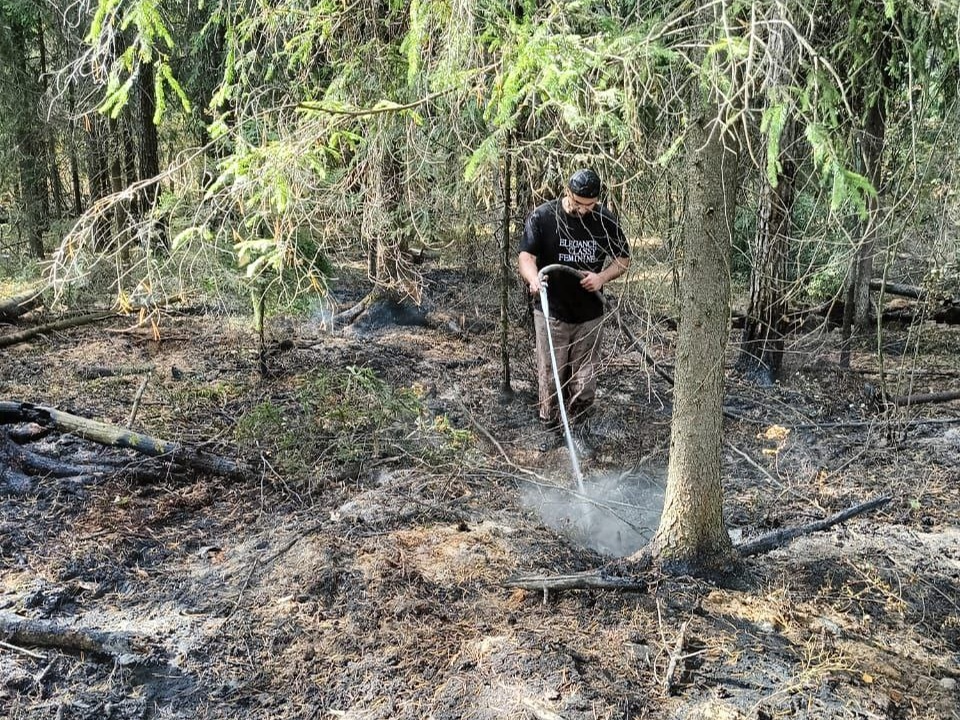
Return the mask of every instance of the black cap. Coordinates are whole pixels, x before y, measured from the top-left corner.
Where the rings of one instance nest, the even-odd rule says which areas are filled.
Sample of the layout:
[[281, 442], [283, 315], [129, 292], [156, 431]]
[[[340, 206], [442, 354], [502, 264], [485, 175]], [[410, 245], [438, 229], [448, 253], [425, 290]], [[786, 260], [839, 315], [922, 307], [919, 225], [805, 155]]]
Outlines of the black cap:
[[574, 194], [581, 197], [594, 199], [600, 196], [601, 182], [600, 177], [593, 170], [587, 169], [580, 169], [573, 174], [569, 180], [568, 187]]

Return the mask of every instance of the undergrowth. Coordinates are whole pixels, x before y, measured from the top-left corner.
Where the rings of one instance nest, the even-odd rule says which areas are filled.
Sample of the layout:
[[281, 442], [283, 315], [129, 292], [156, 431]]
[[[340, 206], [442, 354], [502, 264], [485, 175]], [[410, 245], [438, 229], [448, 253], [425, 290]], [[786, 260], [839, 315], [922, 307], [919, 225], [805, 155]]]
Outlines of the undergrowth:
[[472, 432], [454, 427], [445, 415], [432, 415], [425, 405], [423, 387], [394, 387], [380, 378], [370, 368], [349, 366], [342, 368], [318, 368], [297, 379], [295, 386], [281, 397], [273, 397], [255, 406], [240, 419], [236, 427], [236, 439], [246, 445], [259, 447], [264, 461], [287, 484], [301, 489], [312, 488], [330, 479], [341, 480], [359, 475], [364, 466], [375, 464], [410, 463], [411, 458], [436, 469], [454, 469], [462, 463], [473, 442]]

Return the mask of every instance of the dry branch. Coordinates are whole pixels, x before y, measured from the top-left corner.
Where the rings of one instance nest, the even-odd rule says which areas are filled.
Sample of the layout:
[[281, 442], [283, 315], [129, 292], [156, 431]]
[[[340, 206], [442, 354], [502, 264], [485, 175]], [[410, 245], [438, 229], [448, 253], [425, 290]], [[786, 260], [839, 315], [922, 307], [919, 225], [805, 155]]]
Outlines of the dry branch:
[[80, 417], [49, 407], [14, 401], [0, 401], [0, 425], [21, 422], [32, 422], [102, 444], [131, 449], [149, 456], [168, 458], [175, 463], [215, 475], [239, 479], [247, 478], [248, 470], [236, 461], [207, 453], [197, 448], [189, 448], [181, 444], [140, 434], [125, 428]]
[[369, 306], [374, 298], [374, 293], [370, 292], [359, 301], [350, 307], [335, 314], [332, 319], [334, 327], [341, 325], [348, 325], [354, 322]]
[[870, 290], [881, 290], [885, 293], [919, 300], [925, 300], [928, 294], [924, 288], [905, 284], [885, 281], [878, 279], [872, 279], [869, 284]]
[[670, 660], [664, 678], [664, 690], [668, 695], [672, 695], [674, 690], [675, 685], [674, 678], [676, 673], [677, 667], [684, 659], [683, 651], [686, 640], [686, 631], [689, 621], [685, 621], [681, 626], [673, 649], [670, 654]]
[[156, 367], [152, 364], [138, 364], [112, 367], [102, 366], [89, 366], [77, 369], [77, 375], [82, 379], [95, 379], [109, 377], [116, 377], [132, 375], [141, 375], [153, 372]]
[[121, 665], [130, 664], [144, 659], [137, 652], [135, 645], [137, 639], [125, 633], [118, 633], [82, 628], [69, 627], [54, 621], [24, 618], [9, 612], [0, 611], [0, 636], [4, 637], [6, 642], [18, 645], [55, 648], [73, 652], [87, 652], [109, 657]]
[[537, 720], [564, 720], [563, 716], [556, 713], [547, 707], [542, 702], [529, 698], [524, 698], [521, 702], [525, 709]]
[[0, 348], [7, 347], [29, 340], [39, 335], [46, 333], [92, 323], [117, 316], [117, 312], [109, 311], [104, 311], [67, 318], [6, 335], [0, 337]]
[[508, 578], [502, 583], [504, 587], [511, 587], [544, 592], [545, 596], [551, 591], [559, 591], [577, 589], [592, 589], [630, 591], [644, 591], [648, 585], [643, 579], [635, 577], [620, 577], [611, 575], [601, 570], [577, 573], [560, 575], [534, 575], [512, 576]]
[[765, 553], [783, 545], [800, 536], [824, 530], [861, 514], [881, 507], [893, 499], [889, 496], [882, 496], [852, 507], [821, 520], [812, 522], [799, 527], [783, 529], [735, 546], [735, 550], [743, 557], [751, 556]]

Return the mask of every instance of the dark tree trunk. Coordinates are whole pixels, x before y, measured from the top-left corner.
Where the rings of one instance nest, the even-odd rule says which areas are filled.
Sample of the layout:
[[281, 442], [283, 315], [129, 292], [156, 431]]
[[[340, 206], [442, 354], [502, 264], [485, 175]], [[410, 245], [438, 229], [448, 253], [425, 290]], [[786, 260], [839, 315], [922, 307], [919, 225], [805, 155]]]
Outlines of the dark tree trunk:
[[[785, 335], [787, 331], [787, 303], [785, 294], [796, 167], [793, 155], [796, 125], [792, 116], [785, 120], [780, 137], [775, 139], [779, 169], [773, 178], [769, 167], [763, 173], [756, 235], [753, 242], [750, 284], [750, 300], [743, 332], [738, 367], [745, 377], [760, 385], [771, 385], [779, 376], [782, 364]], [[772, 107], [782, 102], [784, 88], [790, 81], [794, 64], [794, 38], [782, 23], [773, 23], [767, 53], [767, 95]]]
[[504, 153], [502, 184], [501, 182], [502, 212], [500, 232], [501, 240], [500, 319], [501, 366], [502, 371], [501, 392], [512, 393], [509, 345], [509, 295], [512, 284], [514, 262], [511, 250], [511, 232], [512, 158], [509, 140]]
[[[867, 329], [870, 313], [870, 282], [873, 277], [873, 263], [877, 248], [880, 219], [880, 196], [882, 176], [882, 157], [885, 141], [886, 117], [886, 100], [889, 93], [890, 80], [887, 72], [882, 70], [883, 83], [872, 95], [864, 117], [864, 121], [857, 148], [861, 173], [872, 183], [877, 196], [868, 196], [866, 218], [861, 224], [860, 243], [849, 270], [844, 290], [845, 302], [840, 360], [842, 366], [849, 367], [851, 342], [854, 335]], [[878, 49], [876, 61], [880, 68], [884, 68], [891, 53], [888, 40]]]
[[[109, 143], [110, 160], [109, 164], [110, 182], [110, 191], [114, 194], [120, 194], [124, 189], [123, 166], [123, 159], [122, 120], [110, 120]], [[128, 202], [124, 200], [114, 203], [110, 211], [114, 224], [112, 236], [112, 246], [120, 250], [124, 262], [129, 261], [129, 240], [131, 221]]]
[[[107, 146], [106, 134], [103, 121], [98, 118], [93, 118], [90, 123], [90, 127], [87, 134], [87, 159], [88, 183], [92, 207], [110, 193], [110, 175]], [[98, 251], [106, 251], [110, 244], [110, 218], [106, 213], [100, 212], [94, 220], [93, 235], [93, 246]]]
[[72, 79], [69, 85], [70, 136], [69, 144], [71, 181], [73, 197], [73, 211], [75, 217], [79, 217], [83, 211], [82, 192], [80, 176], [80, 165], [77, 150], [79, 139], [75, 119], [75, 87]]
[[34, 257], [41, 259], [45, 256], [42, 236], [47, 216], [44, 212], [46, 197], [44, 182], [43, 142], [37, 113], [40, 91], [36, 73], [28, 61], [30, 50], [27, 44], [27, 37], [36, 28], [29, 28], [14, 20], [11, 27], [12, 52], [15, 62], [19, 94], [18, 103], [19, 111], [15, 123], [16, 143], [21, 205], [23, 209], [23, 227], [27, 236], [30, 251]]
[[161, 248], [168, 249], [169, 245], [168, 235], [165, 220], [153, 217], [161, 192], [160, 177], [159, 144], [157, 126], [155, 121], [156, 103], [153, 66], [145, 65], [142, 69], [139, 82], [140, 138], [140, 180], [151, 181], [144, 189], [139, 200], [139, 217], [151, 217], [151, 231], [148, 235], [151, 241], [155, 238]]
[[[45, 201], [44, 205], [46, 218], [53, 216], [60, 217], [65, 207], [63, 183], [60, 176], [56, 150], [56, 139], [52, 128], [48, 126], [43, 127], [43, 145], [46, 170], [46, 183], [50, 191], [44, 193]], [[42, 20], [38, 20], [38, 44], [40, 56], [40, 67], [39, 74], [42, 83], [41, 90], [45, 95], [48, 88], [46, 79], [48, 75], [47, 58]]]

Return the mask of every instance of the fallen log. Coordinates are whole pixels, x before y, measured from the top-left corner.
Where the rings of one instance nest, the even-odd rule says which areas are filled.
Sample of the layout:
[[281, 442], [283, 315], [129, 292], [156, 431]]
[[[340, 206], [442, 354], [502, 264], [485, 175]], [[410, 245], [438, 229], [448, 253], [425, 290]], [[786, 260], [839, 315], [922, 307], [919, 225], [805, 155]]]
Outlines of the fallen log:
[[24, 618], [13, 613], [0, 610], [0, 635], [6, 642], [21, 646], [28, 646], [54, 648], [74, 652], [86, 652], [111, 658], [120, 665], [127, 665], [144, 661], [147, 654], [139, 649], [146, 644], [141, 640], [129, 634], [66, 626], [55, 621]]
[[13, 320], [25, 314], [35, 307], [39, 303], [41, 296], [41, 291], [37, 289], [32, 289], [24, 293], [0, 300], [0, 320], [6, 321]]
[[198, 448], [190, 448], [178, 443], [144, 435], [125, 428], [77, 416], [50, 407], [15, 401], [0, 401], [0, 424], [24, 422], [34, 422], [42, 426], [54, 428], [100, 444], [131, 449], [149, 456], [167, 458], [174, 463], [212, 474], [242, 480], [249, 476], [249, 469], [236, 461], [207, 453]]
[[49, 323], [6, 335], [0, 337], [0, 348], [7, 347], [24, 342], [44, 333], [70, 328], [101, 321], [109, 318], [116, 317], [118, 313], [111, 311], [103, 311], [66, 318]]
[[899, 407], [903, 407], [920, 404], [948, 402], [960, 399], [960, 391], [942, 391], [944, 392], [926, 393], [920, 393], [896, 397], [891, 399], [892, 404]]
[[31, 491], [36, 477], [68, 480], [81, 484], [95, 482], [106, 477], [121, 474], [128, 479], [141, 485], [158, 482], [171, 476], [169, 468], [152, 467], [146, 462], [133, 463], [129, 458], [102, 458], [95, 463], [75, 463], [29, 450], [14, 439], [14, 433], [10, 433], [5, 437], [0, 434], [0, 495], [5, 491], [20, 494]]
[[542, 591], [546, 602], [550, 591], [558, 591], [580, 589], [617, 590], [619, 591], [644, 591], [648, 583], [639, 577], [621, 577], [612, 575], [602, 570], [593, 570], [584, 572], [558, 575], [520, 575], [512, 576], [503, 581], [502, 586], [535, 591]]
[[880, 279], [874, 279], [869, 282], [869, 286], [871, 290], [883, 291], [884, 293], [919, 300], [923, 300], [927, 298], [928, 292], [922, 287], [887, 281]]
[[374, 293], [370, 292], [359, 301], [353, 305], [336, 313], [332, 318], [332, 323], [334, 328], [342, 325], [348, 325], [354, 322], [369, 306], [374, 299]]

